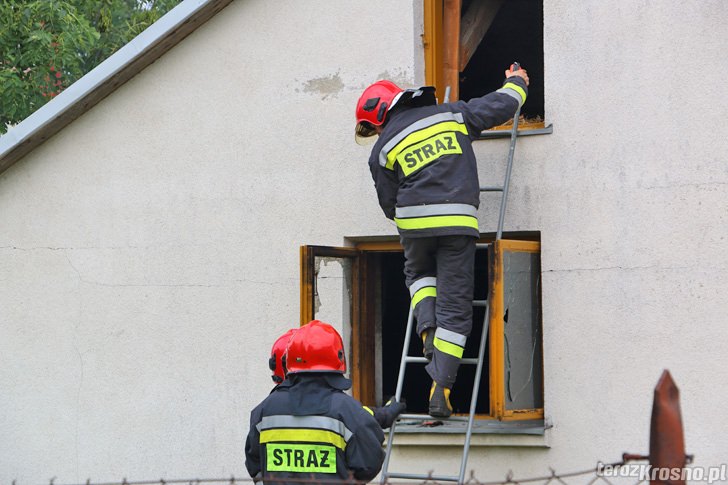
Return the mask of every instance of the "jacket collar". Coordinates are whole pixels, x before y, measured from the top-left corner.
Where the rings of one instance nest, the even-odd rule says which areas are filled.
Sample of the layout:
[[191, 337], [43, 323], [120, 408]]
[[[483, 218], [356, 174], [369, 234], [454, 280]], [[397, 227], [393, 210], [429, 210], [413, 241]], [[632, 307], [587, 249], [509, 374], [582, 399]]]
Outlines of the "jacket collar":
[[304, 382], [309, 382], [319, 380], [328, 384], [328, 386], [338, 390], [344, 391], [350, 389], [352, 385], [351, 379], [345, 378], [343, 374], [337, 373], [328, 373], [317, 372], [315, 373], [301, 373], [289, 374], [284, 381], [275, 388], [276, 389], [290, 388], [295, 385]]

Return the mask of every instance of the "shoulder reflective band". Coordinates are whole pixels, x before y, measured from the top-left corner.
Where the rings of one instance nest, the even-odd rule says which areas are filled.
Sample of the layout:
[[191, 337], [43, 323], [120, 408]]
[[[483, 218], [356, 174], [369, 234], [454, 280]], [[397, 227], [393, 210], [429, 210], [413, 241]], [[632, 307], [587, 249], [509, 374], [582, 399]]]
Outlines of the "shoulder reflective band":
[[459, 226], [470, 227], [478, 231], [478, 222], [476, 216], [477, 211], [475, 207], [468, 204], [452, 203], [454, 204], [435, 204], [395, 208], [395, 221], [398, 227], [404, 230]]
[[526, 93], [521, 87], [514, 83], [508, 82], [502, 86], [502, 88], [497, 90], [496, 92], [506, 94], [516, 99], [519, 103], [519, 107], [522, 106], [526, 99]]
[[336, 473], [336, 450], [333, 446], [317, 445], [308, 445], [289, 443], [283, 443], [279, 444], [268, 444], [266, 447], [266, 471], [275, 472], [324, 473]]
[[327, 430], [342, 436], [346, 442], [351, 438], [352, 432], [347, 428], [343, 422], [334, 418], [325, 416], [303, 416], [281, 415], [272, 415], [263, 417], [256, 427], [261, 434], [264, 430], [281, 428], [296, 429], [305, 428], [310, 429]]
[[373, 416], [374, 414], [374, 413], [371, 408], [370, 408], [367, 406], [362, 406], [365, 411], [366, 411]]
[[396, 135], [384, 145], [379, 155], [379, 161], [380, 165], [392, 171], [398, 154], [408, 147], [421, 142], [428, 138], [441, 133], [454, 132], [461, 132], [467, 135], [468, 133], [462, 113], [445, 112], [436, 114], [422, 119], [408, 126]]
[[260, 443], [300, 442], [305, 443], [319, 443], [330, 444], [342, 450], [346, 449], [346, 442], [343, 437], [331, 431], [312, 429], [271, 429], [260, 432]]
[[462, 358], [463, 353], [467, 338], [466, 336], [459, 334], [443, 328], [437, 328], [435, 333], [434, 344], [435, 348], [446, 354], [453, 356], [457, 358]]

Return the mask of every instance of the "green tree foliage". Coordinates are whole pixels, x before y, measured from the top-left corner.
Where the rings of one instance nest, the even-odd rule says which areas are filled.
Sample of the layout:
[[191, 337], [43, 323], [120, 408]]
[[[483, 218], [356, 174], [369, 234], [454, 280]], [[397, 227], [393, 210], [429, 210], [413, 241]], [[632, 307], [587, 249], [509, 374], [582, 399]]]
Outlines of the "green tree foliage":
[[182, 0], [0, 0], [0, 134], [4, 133], [8, 125], [17, 124], [100, 63], [178, 4]]

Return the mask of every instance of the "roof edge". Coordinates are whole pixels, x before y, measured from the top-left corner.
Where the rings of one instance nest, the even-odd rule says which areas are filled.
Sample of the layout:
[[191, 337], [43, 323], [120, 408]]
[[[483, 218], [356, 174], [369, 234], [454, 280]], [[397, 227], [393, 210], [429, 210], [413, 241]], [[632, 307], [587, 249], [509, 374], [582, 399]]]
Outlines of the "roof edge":
[[149, 65], [229, 4], [233, 0], [184, 0], [179, 4], [104, 61], [68, 87], [52, 100], [44, 105], [0, 137], [0, 174], [27, 154], [94, 106], [104, 98]]

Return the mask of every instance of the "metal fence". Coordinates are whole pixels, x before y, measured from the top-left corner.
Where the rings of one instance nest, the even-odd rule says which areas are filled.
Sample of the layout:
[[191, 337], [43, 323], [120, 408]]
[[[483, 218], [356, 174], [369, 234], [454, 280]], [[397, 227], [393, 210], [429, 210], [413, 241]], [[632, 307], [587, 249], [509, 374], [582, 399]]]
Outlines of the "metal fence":
[[[550, 484], [577, 485], [607, 484], [612, 485], [635, 485], [653, 483], [680, 483], [674, 480], [660, 481], [659, 473], [653, 474], [649, 465], [642, 463], [646, 457], [624, 454], [622, 462], [610, 463], [598, 462], [596, 466], [578, 471], [560, 473], [551, 468], [544, 475], [529, 477], [518, 477], [510, 470], [502, 480], [484, 480], [475, 476], [476, 472], [472, 471], [462, 485], [510, 485], [525, 484], [546, 485]], [[63, 484], [55, 483], [55, 479], [50, 479], [48, 485], [201, 485], [206, 484], [237, 485], [252, 484], [256, 482], [253, 478], [232, 476], [228, 478], [161, 479], [143, 480], [128, 480], [124, 478], [118, 481], [96, 482], [89, 479], [83, 483], [73, 484]], [[274, 485], [278, 482], [295, 483], [303, 485], [340, 485], [344, 482], [338, 479], [328, 480], [314, 477], [295, 480], [287, 479], [266, 479], [264, 483]], [[429, 479], [420, 482], [388, 480], [383, 483], [389, 485], [445, 485], [444, 483]], [[349, 483], [354, 484], [364, 484], [352, 478]], [[691, 469], [682, 468], [683, 474]], [[22, 485], [13, 480], [12, 485]]]
[[[600, 466], [579, 471], [563, 473], [557, 473], [554, 469], [549, 469], [549, 473], [542, 476], [518, 478], [511, 471], [501, 480], [488, 480], [484, 481], [476, 477], [474, 472], [462, 483], [465, 485], [477, 485], [556, 484], [569, 485], [584, 484], [588, 485], [595, 484], [623, 485], [628, 483], [636, 485], [650, 482], [646, 479], [640, 478], [625, 482], [623, 477], [605, 477]], [[128, 480], [124, 478], [118, 481], [102, 482], [94, 482], [89, 479], [83, 483], [73, 484], [56, 484], [54, 479], [50, 479], [48, 485], [200, 485], [205, 484], [240, 485], [256, 483], [254, 479], [231, 476], [226, 478], [165, 479], [145, 480]], [[288, 479], [266, 479], [265, 484], [274, 485], [279, 482], [292, 483], [303, 485], [343, 485], [340, 479], [301, 478], [296, 480]], [[444, 483], [433, 480], [425, 480], [421, 482], [386, 480], [385, 485], [445, 485]], [[623, 464], [622, 462], [606, 465], [613, 470], [618, 470]], [[367, 482], [358, 482], [354, 479], [347, 483], [362, 485]], [[12, 485], [22, 485], [13, 480]]]
[[[650, 455], [623, 453], [621, 462], [613, 463], [598, 462], [594, 467], [572, 472], [558, 473], [553, 469], [541, 476], [520, 478], [510, 471], [502, 480], [480, 480], [473, 470], [462, 485], [500, 485], [533, 484], [589, 485], [594, 484], [625, 485], [636, 485], [646, 483], [653, 485], [685, 485], [688, 480], [704, 481], [710, 484], [724, 479], [726, 464], [719, 470], [690, 469], [685, 466], [692, 462], [693, 456], [685, 454], [683, 431], [679, 401], [679, 392], [669, 372], [665, 369], [654, 391], [650, 436]], [[251, 478], [240, 478], [232, 476], [228, 478], [162, 479], [131, 481], [126, 479], [110, 482], [94, 482], [89, 479], [84, 483], [67, 485], [191, 485], [214, 484], [239, 485], [256, 482]], [[274, 485], [278, 482], [323, 485], [340, 485], [344, 483], [362, 483], [352, 479], [343, 483], [340, 479], [328, 480], [310, 477], [297, 480], [266, 478], [265, 485]], [[427, 479], [422, 481], [402, 481], [386, 480], [382, 485], [407, 484], [412, 485], [437, 485], [440, 481]], [[55, 478], [49, 480], [49, 485], [62, 485], [54, 483]], [[693, 471], [702, 473], [699, 479]], [[23, 485], [14, 480], [11, 485]], [[714, 471], [719, 471], [721, 476], [715, 476]], [[432, 470], [429, 476], [435, 475]]]

